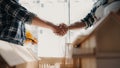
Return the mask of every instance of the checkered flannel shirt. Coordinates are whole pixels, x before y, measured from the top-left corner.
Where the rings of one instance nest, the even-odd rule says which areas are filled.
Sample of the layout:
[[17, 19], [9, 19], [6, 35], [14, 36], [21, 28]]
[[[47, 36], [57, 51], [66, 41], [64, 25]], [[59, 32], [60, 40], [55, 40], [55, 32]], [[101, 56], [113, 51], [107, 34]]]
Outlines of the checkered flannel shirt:
[[[108, 2], [108, 0], [96, 0], [98, 1], [94, 3], [94, 7], [92, 9], [86, 16], [86, 17], [81, 20], [83, 22], [86, 24], [86, 28], [90, 27], [94, 24], [95, 20], [95, 13], [98, 7], [102, 5], [106, 5]], [[118, 0], [113, 0], [116, 1]]]
[[25, 23], [30, 24], [31, 24], [32, 19], [35, 15], [33, 13], [29, 12], [23, 7], [18, 3], [18, 0], [0, 0], [0, 40], [2, 40], [13, 43], [21, 45], [23, 45], [23, 43], [26, 37], [25, 36]]

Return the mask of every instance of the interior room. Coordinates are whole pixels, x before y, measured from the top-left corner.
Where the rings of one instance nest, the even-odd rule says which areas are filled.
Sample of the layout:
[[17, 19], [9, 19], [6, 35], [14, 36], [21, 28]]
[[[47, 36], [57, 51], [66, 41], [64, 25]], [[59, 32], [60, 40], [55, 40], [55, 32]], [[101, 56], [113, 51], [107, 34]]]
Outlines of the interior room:
[[[62, 32], [63, 30], [62, 35], [59, 35], [59, 32], [55, 32], [50, 29], [42, 27], [40, 27], [45, 25], [41, 25], [39, 28], [37, 25], [30, 25], [26, 23], [25, 24], [25, 38], [24, 43], [22, 46], [17, 44], [15, 44], [5, 40], [2, 40], [1, 38], [3, 34], [2, 31], [2, 27], [0, 27], [0, 68], [120, 68], [120, 41], [119, 43], [120, 37], [120, 0], [18, 0], [4, 0], [6, 1], [2, 0], [0, 2], [0, 26], [2, 26], [4, 13], [11, 15], [10, 12], [13, 14], [17, 14], [17, 11], [15, 12], [10, 11], [10, 7], [12, 6], [14, 9], [17, 5], [15, 4], [18, 4], [23, 7], [26, 8], [25, 12], [30, 12], [35, 14], [32, 16], [36, 16], [41, 20], [45, 20], [45, 22], [48, 21], [57, 26], [59, 27]], [[72, 25], [74, 24], [76, 25], [74, 30], [74, 27], [70, 27], [68, 26]], [[9, 1], [13, 3], [14, 4], [9, 7], [9, 5], [10, 5]], [[3, 9], [3, 4], [8, 4], [4, 7], [5, 9], [4, 11]], [[80, 23], [85, 23], [85, 27], [84, 25], [79, 26]], [[79, 23], [77, 26], [75, 23], [78, 22]], [[34, 23], [33, 19], [30, 21]], [[21, 17], [23, 15], [21, 11]], [[8, 8], [9, 10], [8, 12], [7, 10]], [[15, 18], [14, 15], [13, 18]], [[23, 9], [20, 10], [22, 11]]]

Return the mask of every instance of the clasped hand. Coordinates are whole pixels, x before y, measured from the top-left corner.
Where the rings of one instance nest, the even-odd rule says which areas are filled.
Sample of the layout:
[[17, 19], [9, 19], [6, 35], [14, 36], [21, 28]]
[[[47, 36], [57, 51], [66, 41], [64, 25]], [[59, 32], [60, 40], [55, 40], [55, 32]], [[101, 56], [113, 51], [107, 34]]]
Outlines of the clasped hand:
[[58, 27], [57, 25], [54, 31], [55, 34], [60, 36], [64, 36], [67, 32], [68, 30], [68, 26], [66, 24], [62, 23], [61, 25], [60, 23]]

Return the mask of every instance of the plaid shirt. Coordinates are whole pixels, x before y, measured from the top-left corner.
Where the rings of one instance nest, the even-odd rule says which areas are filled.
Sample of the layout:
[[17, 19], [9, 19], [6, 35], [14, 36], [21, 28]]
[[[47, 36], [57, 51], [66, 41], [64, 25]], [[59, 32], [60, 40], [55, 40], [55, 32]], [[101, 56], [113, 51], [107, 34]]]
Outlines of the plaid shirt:
[[30, 24], [31, 24], [32, 19], [35, 15], [33, 13], [29, 12], [23, 7], [18, 3], [18, 0], [0, 0], [0, 39], [6, 41], [17, 44], [22, 45], [23, 45], [23, 43], [26, 37], [25, 36], [25, 23]]
[[[90, 13], [87, 14], [86, 17], [81, 20], [83, 22], [86, 24], [86, 28], [90, 27], [94, 24], [95, 20], [95, 13], [98, 7], [100, 7], [102, 5], [106, 5], [108, 2], [108, 0], [97, 0], [97, 1], [94, 5], [94, 6], [90, 12]], [[117, 0], [113, 0], [115, 1]]]

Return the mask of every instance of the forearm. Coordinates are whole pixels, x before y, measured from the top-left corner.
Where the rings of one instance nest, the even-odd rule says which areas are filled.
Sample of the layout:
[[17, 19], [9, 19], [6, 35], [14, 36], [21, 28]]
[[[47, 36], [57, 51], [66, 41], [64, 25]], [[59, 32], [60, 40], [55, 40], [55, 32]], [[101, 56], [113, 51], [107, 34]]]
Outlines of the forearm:
[[86, 26], [87, 25], [83, 22], [74, 22], [76, 23], [72, 24], [69, 26], [68, 27], [69, 30], [78, 29], [79, 29]]
[[34, 17], [32, 21], [32, 25], [33, 25], [46, 28], [53, 30], [55, 29], [53, 28], [57, 27], [53, 24], [47, 21], [41, 19], [37, 17]]

